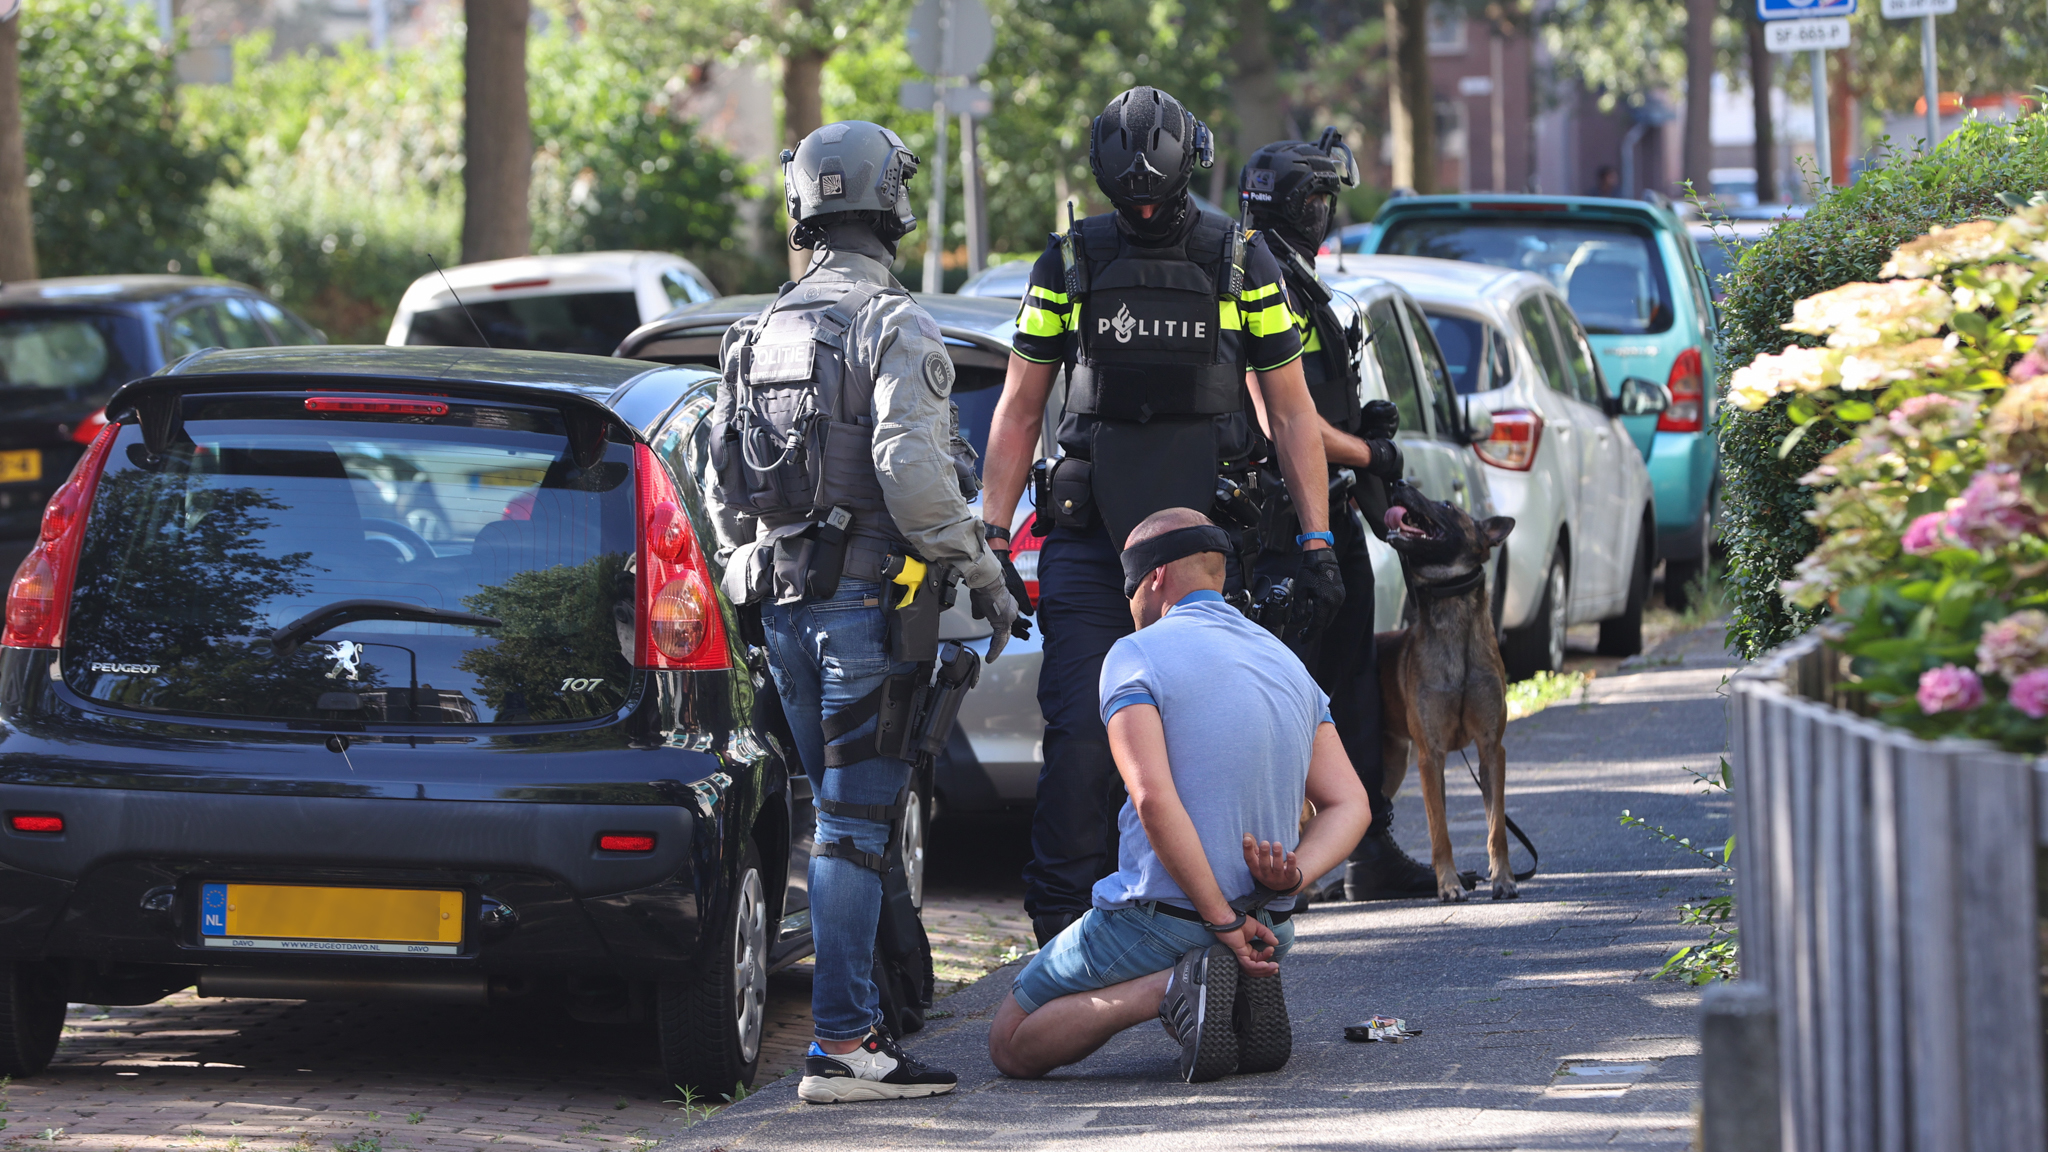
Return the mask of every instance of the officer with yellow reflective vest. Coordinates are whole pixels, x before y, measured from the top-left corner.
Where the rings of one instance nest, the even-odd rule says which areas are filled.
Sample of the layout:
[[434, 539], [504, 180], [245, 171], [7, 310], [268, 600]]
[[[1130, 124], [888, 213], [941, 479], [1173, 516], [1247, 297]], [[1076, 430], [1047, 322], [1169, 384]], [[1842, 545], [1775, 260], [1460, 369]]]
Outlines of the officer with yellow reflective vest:
[[[1297, 581], [1310, 616], [1327, 623], [1345, 595], [1328, 533], [1321, 429], [1299, 365], [1301, 345], [1272, 252], [1225, 217], [1199, 212], [1186, 192], [1195, 166], [1214, 164], [1210, 131], [1171, 95], [1139, 86], [1114, 98], [1091, 126], [1090, 168], [1115, 211], [1079, 220], [1053, 238], [1033, 269], [988, 443], [983, 514], [994, 544], [1002, 549], [1028, 474], [1034, 477], [1039, 531], [1050, 530], [1041, 551], [1039, 620], [1046, 636], [1038, 696], [1047, 723], [1026, 883], [1026, 906], [1041, 944], [1089, 909], [1094, 883], [1116, 869], [1116, 818], [1124, 793], [1098, 710], [1097, 683], [1103, 656], [1132, 626], [1119, 557], [1131, 529], [1151, 514], [1170, 507], [1213, 508], [1247, 532], [1256, 531], [1256, 510], [1244, 518], [1255, 462], [1273, 454], [1297, 492], [1303, 559]], [[1058, 427], [1059, 458], [1032, 466], [1048, 399], [1063, 363], [1069, 384]], [[1270, 442], [1253, 414], [1252, 387], [1262, 394]], [[1233, 556], [1230, 587], [1243, 596], [1242, 564]]]
[[[1337, 194], [1358, 182], [1356, 159], [1333, 127], [1315, 141], [1279, 141], [1255, 151], [1240, 174], [1239, 191], [1246, 218], [1261, 230], [1280, 265], [1294, 320], [1304, 342], [1303, 373], [1323, 426], [1323, 447], [1330, 466], [1330, 525], [1345, 590], [1344, 606], [1327, 627], [1312, 630], [1285, 620], [1265, 621], [1295, 649], [1329, 699], [1333, 724], [1370, 800], [1373, 820], [1347, 863], [1343, 893], [1351, 901], [1435, 895], [1435, 872], [1405, 854], [1391, 836], [1392, 802], [1384, 793], [1385, 766], [1381, 744], [1381, 699], [1374, 631], [1374, 577], [1366, 531], [1384, 536], [1385, 484], [1403, 478], [1403, 462], [1393, 439], [1398, 429], [1398, 410], [1387, 400], [1362, 401], [1360, 363], [1367, 339], [1357, 305], [1327, 284], [1316, 271], [1315, 258], [1333, 223]], [[1285, 498], [1268, 500], [1269, 541], [1254, 574], [1254, 602], [1267, 603], [1266, 588], [1295, 576], [1300, 559], [1271, 541], [1291, 531], [1291, 511]]]

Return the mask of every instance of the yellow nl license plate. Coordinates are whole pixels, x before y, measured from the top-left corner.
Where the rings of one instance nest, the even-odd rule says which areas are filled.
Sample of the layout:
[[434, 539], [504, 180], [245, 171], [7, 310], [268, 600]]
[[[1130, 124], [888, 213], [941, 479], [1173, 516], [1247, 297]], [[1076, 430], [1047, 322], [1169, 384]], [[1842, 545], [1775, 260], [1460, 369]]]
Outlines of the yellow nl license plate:
[[36, 481], [42, 478], [41, 453], [38, 449], [0, 451], [0, 482], [23, 482]]
[[213, 883], [202, 885], [201, 943], [208, 947], [253, 950], [430, 955], [454, 955], [461, 949], [464, 899], [461, 891]]

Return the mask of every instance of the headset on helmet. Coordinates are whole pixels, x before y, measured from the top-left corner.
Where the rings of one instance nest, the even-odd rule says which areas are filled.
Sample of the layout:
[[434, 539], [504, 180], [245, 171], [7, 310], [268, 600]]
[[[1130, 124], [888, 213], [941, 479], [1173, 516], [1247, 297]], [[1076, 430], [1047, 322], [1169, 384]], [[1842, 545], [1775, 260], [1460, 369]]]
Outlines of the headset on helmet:
[[1239, 192], [1243, 208], [1256, 226], [1281, 233], [1291, 241], [1307, 244], [1312, 251], [1327, 235], [1334, 218], [1334, 200], [1342, 188], [1356, 187], [1360, 174], [1355, 156], [1334, 127], [1326, 128], [1317, 142], [1285, 141], [1272, 143], [1256, 151], [1241, 172]]
[[[1214, 144], [1209, 129], [1172, 96], [1149, 86], [1137, 86], [1115, 97], [1091, 125], [1089, 156], [1092, 172], [1100, 189], [1135, 229], [1151, 234], [1176, 228], [1187, 212], [1186, 192], [1196, 163], [1206, 168], [1214, 164]], [[1148, 205], [1158, 209], [1150, 221], [1142, 219], [1137, 210]]]
[[920, 159], [888, 128], [866, 121], [844, 121], [822, 126], [805, 137], [795, 149], [781, 152], [787, 210], [792, 223], [792, 242], [805, 247], [823, 233], [820, 218], [845, 213], [863, 213], [883, 241], [892, 243], [910, 232], [917, 224], [906, 183], [920, 168]]

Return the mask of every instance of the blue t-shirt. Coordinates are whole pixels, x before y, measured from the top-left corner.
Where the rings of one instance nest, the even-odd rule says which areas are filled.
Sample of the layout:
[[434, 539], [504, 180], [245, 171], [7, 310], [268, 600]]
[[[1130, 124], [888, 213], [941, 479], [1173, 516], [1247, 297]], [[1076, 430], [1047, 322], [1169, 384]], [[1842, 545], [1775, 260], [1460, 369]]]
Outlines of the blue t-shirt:
[[[1241, 852], [1243, 834], [1295, 848], [1316, 727], [1328, 719], [1328, 700], [1291, 650], [1212, 591], [1197, 591], [1180, 600], [1161, 620], [1116, 642], [1104, 660], [1098, 693], [1103, 721], [1131, 704], [1151, 704], [1160, 711], [1174, 786], [1195, 827], [1225, 900], [1249, 895], [1255, 884]], [[1152, 900], [1193, 907], [1155, 854], [1133, 804], [1127, 801], [1119, 815], [1119, 870], [1093, 886], [1093, 906], [1110, 910]], [[1277, 911], [1293, 907], [1291, 896], [1268, 906]]]

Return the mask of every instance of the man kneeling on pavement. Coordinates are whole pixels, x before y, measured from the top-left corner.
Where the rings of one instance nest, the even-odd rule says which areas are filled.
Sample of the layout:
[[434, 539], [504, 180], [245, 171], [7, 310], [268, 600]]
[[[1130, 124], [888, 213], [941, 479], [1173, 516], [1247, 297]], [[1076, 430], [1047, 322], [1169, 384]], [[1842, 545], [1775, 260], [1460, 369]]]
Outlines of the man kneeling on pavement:
[[[1113, 756], [1130, 797], [1119, 813], [1119, 870], [1094, 885], [1091, 909], [1042, 948], [1018, 976], [990, 1031], [991, 1060], [1008, 1077], [1034, 1078], [1088, 1056], [1121, 1031], [1157, 1015], [1180, 1047], [1179, 1072], [1190, 1083], [1281, 1068], [1292, 1048], [1278, 965], [1293, 941], [1294, 892], [1344, 861], [1371, 822], [1369, 803], [1331, 722], [1327, 698], [1292, 651], [1222, 598], [1229, 536], [1199, 512], [1179, 507], [1152, 515], [1132, 531], [1121, 557], [1136, 632], [1116, 642], [1103, 663], [1098, 697]], [[1304, 798], [1316, 814], [1301, 824]]]

